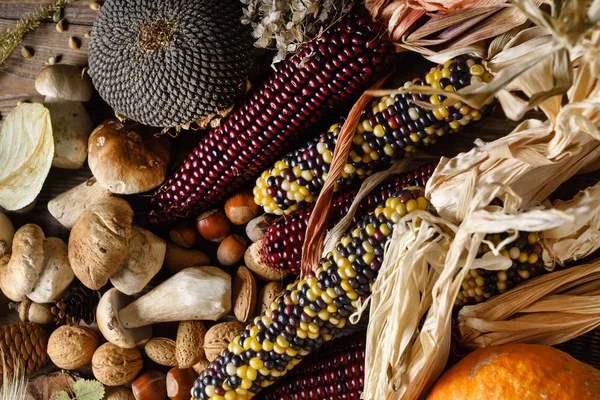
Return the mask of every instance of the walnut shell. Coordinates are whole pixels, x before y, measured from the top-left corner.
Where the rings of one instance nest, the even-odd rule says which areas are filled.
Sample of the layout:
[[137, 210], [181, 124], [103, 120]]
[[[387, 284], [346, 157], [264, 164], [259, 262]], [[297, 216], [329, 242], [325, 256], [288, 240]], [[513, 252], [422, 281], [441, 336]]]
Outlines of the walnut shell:
[[221, 352], [227, 348], [230, 342], [244, 330], [244, 326], [238, 322], [223, 322], [211, 327], [206, 334], [204, 344], [205, 357], [211, 362], [215, 360], [217, 356], [221, 354]]
[[177, 365], [175, 354], [175, 341], [171, 339], [167, 338], [162, 338], [153, 338], [148, 341], [144, 347], [144, 350], [148, 357], [157, 364], [172, 367]]
[[143, 363], [141, 353], [137, 348], [127, 349], [121, 348], [110, 343], [105, 343], [97, 349], [92, 358], [92, 370], [95, 378], [105, 385], [110, 386], [119, 386], [132, 382], [142, 369]]
[[175, 353], [178, 368], [182, 369], [191, 367], [200, 361], [204, 356], [204, 351], [203, 346], [207, 329], [201, 321], [183, 321], [179, 323], [176, 340]]
[[192, 367], [197, 374], [200, 375], [209, 365], [210, 363], [204, 356], [201, 360]]
[[93, 356], [98, 344], [98, 338], [95, 332], [85, 327], [77, 326], [61, 326], [52, 333], [49, 338], [47, 350], [49, 356], [53, 363], [60, 368], [68, 370], [75, 370], [91, 362]]
[[244, 266], [240, 266], [234, 278], [233, 285], [233, 303], [234, 313], [237, 319], [241, 322], [246, 322], [253, 314], [256, 308], [257, 292], [257, 285], [254, 277], [248, 268]]

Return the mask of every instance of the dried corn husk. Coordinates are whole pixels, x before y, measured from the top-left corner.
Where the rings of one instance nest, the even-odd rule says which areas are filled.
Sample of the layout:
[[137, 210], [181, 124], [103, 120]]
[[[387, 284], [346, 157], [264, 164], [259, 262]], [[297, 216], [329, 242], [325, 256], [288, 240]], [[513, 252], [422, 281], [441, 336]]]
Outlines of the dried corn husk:
[[572, 260], [579, 260], [591, 254], [600, 247], [600, 183], [599, 183], [581, 192], [571, 200], [564, 202], [559, 200], [554, 202], [552, 207], [559, 210], [571, 209], [577, 207], [581, 210], [587, 209], [589, 212], [581, 212], [571, 224], [565, 224], [553, 229], [547, 230], [542, 233], [542, 242], [544, 246], [549, 252], [554, 261], [562, 265], [566, 262]]
[[[385, 23], [398, 51], [416, 51], [433, 60], [443, 52], [444, 61], [450, 57], [448, 51], [459, 51], [453, 55], [464, 54], [466, 49], [479, 47], [478, 42], [497, 36], [527, 23], [527, 18], [519, 9], [506, 0], [450, 0], [446, 1], [432, 0], [416, 0], [412, 1], [390, 0], [367, 0], [365, 4], [371, 15]], [[423, 17], [428, 18], [427, 22], [411, 32], [408, 31]]]
[[[539, 208], [540, 203], [559, 185], [575, 174], [600, 168], [600, 90], [593, 62], [584, 56], [585, 40], [569, 51], [568, 67], [574, 70], [564, 74], [565, 79], [562, 83], [557, 80], [557, 66], [564, 65], [566, 49], [548, 33], [535, 37], [540, 28], [531, 28], [511, 37], [500, 37], [489, 46], [503, 51], [494, 51], [496, 65], [505, 65], [492, 83], [500, 78], [505, 81], [498, 89], [512, 82], [511, 90], [521, 90], [530, 96], [530, 103], [541, 104], [550, 121], [527, 120], [507, 137], [488, 144], [480, 143], [478, 147], [453, 159], [443, 159], [428, 184], [427, 191], [440, 217], [424, 212], [408, 216], [395, 227], [393, 237], [387, 246], [383, 264], [372, 290], [373, 294], [352, 318], [355, 322], [370, 304], [364, 398], [393, 399], [415, 399], [439, 376], [445, 365], [450, 350], [451, 332], [451, 312], [465, 276], [474, 268], [493, 270], [507, 269], [511, 262], [499, 252], [522, 231], [547, 233], [550, 253], [560, 261], [579, 257], [600, 246], [597, 237], [598, 200], [595, 187], [571, 201], [550, 209]], [[541, 63], [530, 61], [526, 67], [518, 66], [518, 73], [511, 69], [511, 64], [528, 50], [526, 43], [533, 43], [540, 50], [555, 58]], [[484, 240], [487, 233], [515, 232], [497, 246]], [[563, 106], [554, 98], [572, 77], [574, 84], [568, 91], [568, 104]], [[593, 325], [580, 319], [570, 327], [571, 332], [581, 332]], [[478, 258], [477, 253], [484, 241], [492, 250]], [[495, 197], [503, 200], [503, 207], [488, 206]], [[546, 267], [551, 268], [555, 261], [548, 255]], [[532, 67], [549, 74], [535, 76]], [[520, 76], [525, 72], [531, 76], [526, 84]], [[423, 324], [419, 331], [418, 323], [422, 316]]]
[[[547, 14], [538, 7], [539, 3], [533, 0], [513, 0], [514, 4], [521, 9], [522, 13], [538, 24], [538, 27], [525, 29], [521, 26], [508, 31], [494, 39], [487, 48], [482, 48], [482, 42], [462, 48], [453, 47], [428, 57], [435, 61], [444, 60], [451, 56], [463, 53], [473, 54], [488, 61], [484, 64], [495, 78], [488, 84], [483, 83], [468, 86], [455, 93], [450, 93], [426, 86], [415, 86], [393, 90], [380, 90], [372, 93], [377, 96], [405, 92], [436, 94], [444, 95], [447, 99], [441, 104], [446, 106], [460, 100], [474, 108], [480, 108], [491, 97], [497, 95], [507, 117], [518, 121], [529, 110], [545, 104], [548, 100], [556, 106], [560, 106], [561, 98], [555, 97], [564, 94], [573, 82], [573, 66], [577, 66], [580, 60], [584, 60], [590, 69], [592, 76], [597, 77], [599, 72], [600, 18], [600, 0], [595, 0], [587, 7], [588, 1], [573, 0], [560, 6], [561, 2], [553, 1], [552, 14]], [[528, 99], [524, 101], [514, 93], [517, 88], [527, 95]], [[433, 108], [429, 103], [419, 103], [422, 107]], [[542, 107], [551, 122], [554, 117]], [[543, 83], [537, 82], [538, 77]]]
[[[580, 214], [589, 212], [589, 208], [574, 207], [566, 210], [547, 210], [537, 209], [525, 212], [508, 213], [496, 206], [470, 209], [462, 222], [458, 226], [424, 211], [412, 214], [395, 226], [393, 237], [387, 246], [383, 264], [372, 289], [372, 294], [350, 321], [355, 322], [370, 304], [369, 321], [365, 365], [364, 398], [406, 399], [416, 398], [435, 381], [445, 366], [450, 349], [451, 335], [451, 312], [465, 276], [473, 269], [503, 270], [510, 267], [511, 260], [499, 254], [505, 245], [516, 239], [516, 233], [496, 247], [487, 241], [491, 251], [476, 259], [477, 253], [487, 233], [529, 231], [538, 232], [573, 223]], [[510, 189], [492, 185], [479, 192], [473, 205], [483, 203], [482, 198], [492, 198], [505, 189], [510, 195], [517, 196]], [[418, 331], [418, 324], [424, 315], [423, 327]], [[517, 199], [510, 204], [518, 204]]]
[[[510, 204], [511, 198], [502, 198], [507, 206], [517, 209], [527, 209], [543, 201], [561, 184], [577, 173], [597, 170], [600, 166], [600, 82], [592, 75], [590, 65], [582, 60], [582, 65], [575, 70], [575, 84], [569, 91], [568, 95], [570, 103], [559, 109], [552, 123], [543, 123], [537, 120], [528, 120], [522, 123], [508, 136], [487, 144], [479, 142], [479, 146], [452, 159], [443, 158], [427, 185], [426, 194], [440, 215], [449, 221], [456, 222], [463, 219], [467, 211], [467, 205], [472, 203], [475, 193], [487, 186], [498, 184], [508, 186], [518, 194], [518, 204]], [[469, 180], [475, 180], [475, 184], [471, 186], [464, 186]]]
[[565, 342], [600, 326], [600, 258], [589, 263], [536, 278], [504, 294], [498, 296], [478, 305], [464, 307], [459, 314], [459, 325], [463, 344], [471, 348], [485, 347], [518, 342], [554, 345]]

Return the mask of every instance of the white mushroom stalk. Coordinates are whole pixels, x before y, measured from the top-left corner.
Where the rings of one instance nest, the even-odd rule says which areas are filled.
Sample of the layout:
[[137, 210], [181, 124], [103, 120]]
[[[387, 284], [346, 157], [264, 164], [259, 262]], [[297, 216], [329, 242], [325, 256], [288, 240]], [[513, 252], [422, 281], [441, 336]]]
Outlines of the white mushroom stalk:
[[178, 273], [135, 301], [121, 293], [115, 288], [111, 289], [103, 295], [97, 310], [97, 322], [100, 330], [108, 341], [120, 347], [131, 348], [143, 343], [151, 337], [151, 324], [178, 321], [207, 320], [217, 320], [226, 314], [231, 310], [231, 276], [224, 271], [216, 267], [190, 267]]

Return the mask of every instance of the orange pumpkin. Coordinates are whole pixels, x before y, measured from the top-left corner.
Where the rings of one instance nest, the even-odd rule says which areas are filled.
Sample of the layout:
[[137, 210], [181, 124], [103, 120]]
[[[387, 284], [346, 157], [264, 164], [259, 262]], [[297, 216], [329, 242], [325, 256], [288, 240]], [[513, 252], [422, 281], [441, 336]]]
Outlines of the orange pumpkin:
[[476, 350], [467, 356], [445, 373], [436, 383], [426, 400], [534, 400], [600, 400], [600, 371], [587, 364], [581, 362], [563, 352], [549, 346], [526, 344], [512, 344]]

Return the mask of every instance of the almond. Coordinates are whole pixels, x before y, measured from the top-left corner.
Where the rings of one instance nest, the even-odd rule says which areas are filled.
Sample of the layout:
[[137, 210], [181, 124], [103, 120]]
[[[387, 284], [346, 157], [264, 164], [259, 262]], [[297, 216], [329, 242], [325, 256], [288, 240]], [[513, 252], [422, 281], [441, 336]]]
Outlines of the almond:
[[247, 267], [240, 266], [234, 278], [233, 285], [233, 308], [236, 318], [241, 322], [246, 322], [253, 314], [256, 307], [257, 291], [257, 287], [255, 279], [253, 275]]
[[204, 344], [204, 349], [206, 357], [210, 362], [214, 361], [221, 352], [227, 348], [230, 342], [244, 330], [244, 326], [238, 322], [223, 322], [225, 323], [220, 323], [210, 328], [206, 334]]
[[271, 304], [283, 290], [283, 286], [281, 282], [268, 282], [263, 288], [260, 292], [258, 298], [260, 306], [260, 314], [264, 314], [266, 312], [270, 309]]
[[175, 355], [175, 346], [176, 344], [174, 340], [167, 338], [152, 338], [145, 344], [144, 350], [147, 355], [150, 359], [158, 364], [171, 367], [176, 365], [177, 363]]
[[244, 254], [244, 260], [245, 264], [257, 277], [263, 281], [281, 281], [290, 274], [290, 271], [280, 270], [266, 266], [255, 260], [260, 260], [260, 242], [256, 242], [249, 246]]
[[200, 361], [204, 356], [204, 340], [207, 330], [203, 323], [200, 321], [183, 321], [179, 323], [175, 347], [175, 354], [178, 368], [182, 369], [191, 367]]

